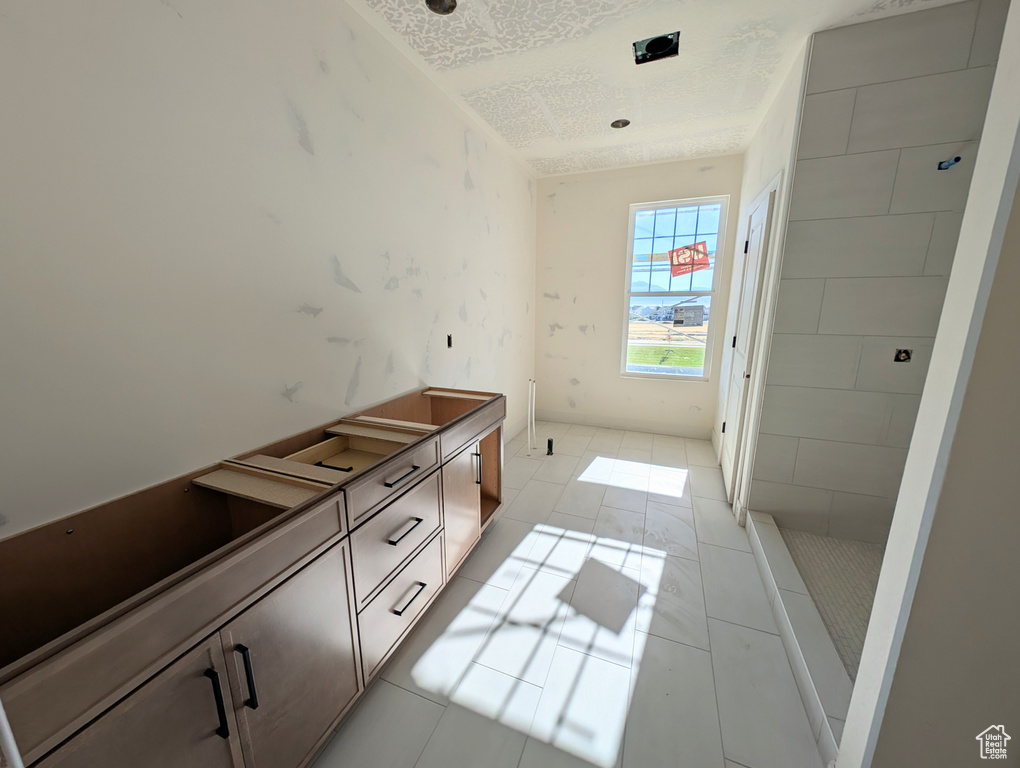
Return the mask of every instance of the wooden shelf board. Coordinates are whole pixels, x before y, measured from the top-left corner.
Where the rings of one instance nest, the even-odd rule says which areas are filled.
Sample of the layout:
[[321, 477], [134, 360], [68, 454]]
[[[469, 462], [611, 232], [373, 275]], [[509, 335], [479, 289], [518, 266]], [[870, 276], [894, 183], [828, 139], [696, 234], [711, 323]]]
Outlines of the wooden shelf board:
[[273, 480], [229, 469], [221, 469], [194, 479], [194, 484], [282, 509], [290, 509], [316, 495], [319, 491], [308, 488], [295, 486], [282, 481]]

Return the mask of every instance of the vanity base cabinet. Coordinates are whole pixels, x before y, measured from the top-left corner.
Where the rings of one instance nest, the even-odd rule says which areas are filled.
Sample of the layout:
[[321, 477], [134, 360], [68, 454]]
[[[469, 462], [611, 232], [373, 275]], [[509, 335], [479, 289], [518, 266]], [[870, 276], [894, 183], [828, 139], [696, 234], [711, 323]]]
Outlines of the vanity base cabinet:
[[306, 763], [337, 720], [361, 690], [356, 652], [357, 643], [352, 609], [350, 552], [346, 541], [331, 548], [222, 629], [220, 635], [229, 674], [233, 704], [247, 768], [293, 768]]
[[443, 490], [444, 528], [446, 554], [446, 571], [448, 580], [472, 549], [480, 536], [481, 490], [482, 468], [478, 442], [471, 444], [446, 463], [442, 468]]
[[239, 736], [228, 686], [227, 668], [217, 635], [186, 654], [49, 756], [36, 764], [40, 768], [98, 768], [102, 766], [134, 766], [150, 768], [244, 768]]

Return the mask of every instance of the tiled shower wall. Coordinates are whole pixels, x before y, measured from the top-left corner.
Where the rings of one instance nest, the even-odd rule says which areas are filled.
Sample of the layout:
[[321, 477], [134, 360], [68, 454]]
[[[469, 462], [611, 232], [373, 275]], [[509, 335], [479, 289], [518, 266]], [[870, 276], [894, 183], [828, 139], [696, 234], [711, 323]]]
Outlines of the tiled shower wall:
[[[976, 0], [819, 33], [813, 39], [779, 293], [748, 507], [772, 514], [781, 526], [835, 536], [882, 542], [887, 536], [953, 260], [1008, 6], [1004, 0]], [[898, 348], [912, 350], [911, 362], [894, 362]], [[938, 170], [939, 161], [961, 157], [949, 170]]]

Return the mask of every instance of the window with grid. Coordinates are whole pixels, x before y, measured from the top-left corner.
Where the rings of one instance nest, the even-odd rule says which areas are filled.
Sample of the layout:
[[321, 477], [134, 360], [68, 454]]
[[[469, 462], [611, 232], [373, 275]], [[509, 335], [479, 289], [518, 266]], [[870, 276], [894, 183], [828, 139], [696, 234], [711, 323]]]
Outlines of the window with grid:
[[712, 303], [719, 279], [718, 249], [724, 242], [727, 196], [632, 205], [630, 211], [630, 255], [628, 264], [622, 371], [623, 375], [687, 378], [708, 378], [713, 332]]

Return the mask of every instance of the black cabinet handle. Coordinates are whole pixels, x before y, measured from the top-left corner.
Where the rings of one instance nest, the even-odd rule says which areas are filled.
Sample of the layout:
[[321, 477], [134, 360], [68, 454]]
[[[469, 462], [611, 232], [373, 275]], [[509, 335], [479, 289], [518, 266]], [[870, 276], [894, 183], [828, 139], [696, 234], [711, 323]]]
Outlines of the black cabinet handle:
[[411, 605], [424, 590], [427, 586], [427, 584], [422, 582], [417, 582], [417, 589], [414, 594], [402, 607], [391, 609], [391, 612], [398, 616], [402, 616], [410, 607]]
[[241, 644], [235, 645], [235, 652], [240, 653], [243, 661], [246, 681], [249, 697], [244, 703], [245, 706], [253, 710], [257, 710], [259, 706], [259, 701], [251, 658], [251, 653], [249, 648]]
[[405, 538], [408, 535], [423, 522], [423, 518], [415, 517], [410, 519], [407, 523], [413, 523], [397, 537], [393, 538], [397, 533], [392, 534], [390, 538], [387, 540], [390, 545], [397, 546], [401, 540]]
[[394, 487], [422, 468], [417, 465], [412, 465], [412, 468], [404, 474], [393, 479], [385, 479], [384, 482], [385, 487], [390, 488]]
[[327, 464], [322, 461], [318, 461], [320, 462], [316, 462], [314, 466], [333, 469], [344, 472], [350, 472], [353, 470], [353, 466], [343, 467]]
[[482, 485], [482, 454], [480, 452], [472, 454], [477, 458], [477, 475], [476, 484]]
[[210, 668], [205, 671], [204, 676], [208, 678], [212, 683], [213, 690], [219, 721], [219, 726], [216, 731], [217, 735], [224, 739], [229, 739], [230, 734], [224, 700], [219, 675], [215, 669]]

